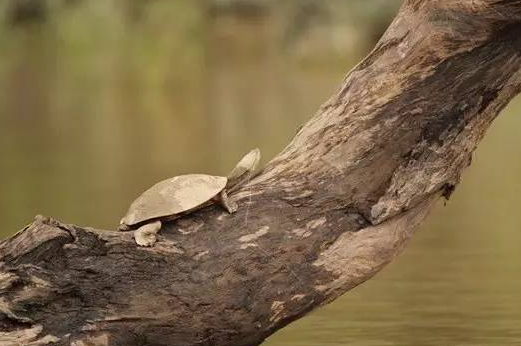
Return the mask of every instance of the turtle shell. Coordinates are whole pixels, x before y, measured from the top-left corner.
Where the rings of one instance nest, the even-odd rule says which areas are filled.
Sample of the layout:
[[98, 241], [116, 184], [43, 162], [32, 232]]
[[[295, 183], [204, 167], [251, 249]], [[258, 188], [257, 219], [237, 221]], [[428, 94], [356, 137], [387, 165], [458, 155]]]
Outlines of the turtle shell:
[[120, 222], [129, 226], [135, 225], [148, 220], [161, 218], [171, 216], [195, 209], [209, 201], [220, 193], [226, 186], [228, 179], [224, 177], [199, 174], [192, 174], [174, 177], [160, 182], [146, 191], [132, 203], [127, 213]]

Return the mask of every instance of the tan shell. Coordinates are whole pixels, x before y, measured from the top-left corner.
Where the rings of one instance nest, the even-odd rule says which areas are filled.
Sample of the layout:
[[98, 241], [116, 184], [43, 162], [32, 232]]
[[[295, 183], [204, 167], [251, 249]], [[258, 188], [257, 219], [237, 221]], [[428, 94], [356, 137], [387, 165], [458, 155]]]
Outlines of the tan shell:
[[162, 181], [153, 186], [145, 192], [132, 203], [127, 213], [121, 221], [121, 224], [131, 226], [145, 221], [174, 215], [191, 210], [200, 206], [209, 201], [220, 193], [226, 186], [228, 179], [224, 177], [199, 174], [191, 174], [179, 176]]

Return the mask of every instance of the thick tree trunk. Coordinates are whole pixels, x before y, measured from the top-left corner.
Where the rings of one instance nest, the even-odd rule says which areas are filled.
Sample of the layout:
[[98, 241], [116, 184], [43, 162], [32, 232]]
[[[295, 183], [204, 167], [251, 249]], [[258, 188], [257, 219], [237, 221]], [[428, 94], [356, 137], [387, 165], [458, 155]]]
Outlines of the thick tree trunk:
[[0, 243], [0, 345], [50, 345], [233, 346], [257, 345], [278, 329], [372, 277], [400, 251], [439, 197], [450, 195], [478, 142], [501, 109], [521, 90], [521, 0], [408, 0], [374, 51], [348, 75], [340, 89], [299, 132], [291, 144], [255, 178], [233, 196], [242, 208], [231, 216], [218, 207], [209, 207], [165, 226], [159, 243], [153, 248], [137, 248], [130, 233], [101, 231], [68, 225], [42, 217], [11, 238]]

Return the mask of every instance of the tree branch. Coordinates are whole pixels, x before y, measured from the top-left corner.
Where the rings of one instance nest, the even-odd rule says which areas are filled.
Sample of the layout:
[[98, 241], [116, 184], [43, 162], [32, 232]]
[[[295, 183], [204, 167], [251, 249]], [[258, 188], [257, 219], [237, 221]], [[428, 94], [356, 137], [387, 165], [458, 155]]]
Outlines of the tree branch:
[[337, 92], [299, 132], [289, 146], [254, 179], [232, 196], [241, 205], [238, 213], [230, 215], [214, 205], [166, 225], [155, 248], [137, 248], [130, 233], [102, 231], [62, 224], [50, 218], [37, 217], [34, 222], [16, 235], [0, 243], [0, 345], [120, 345], [247, 346], [260, 344], [267, 336], [315, 308], [329, 302], [372, 276], [398, 254], [441, 195], [450, 195], [490, 123], [521, 89], [521, 2], [516, 0], [408, 0], [376, 48], [348, 75]]

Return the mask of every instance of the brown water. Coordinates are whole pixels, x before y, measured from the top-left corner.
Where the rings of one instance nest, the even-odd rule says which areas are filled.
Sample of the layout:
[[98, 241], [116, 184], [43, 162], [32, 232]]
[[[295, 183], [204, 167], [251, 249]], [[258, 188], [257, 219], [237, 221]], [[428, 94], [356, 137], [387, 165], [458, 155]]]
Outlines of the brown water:
[[[113, 229], [130, 201], [141, 191], [162, 178], [189, 172], [225, 174], [242, 154], [254, 147], [261, 147], [266, 161], [283, 148], [298, 128], [336, 88], [347, 71], [371, 44], [363, 34], [373, 22], [358, 21], [355, 26], [315, 24], [287, 28], [284, 15], [246, 13], [238, 16], [209, 14], [199, 1], [156, 1], [144, 9], [127, 1], [79, 1], [70, 8], [55, 8], [46, 21], [23, 27], [0, 26], [0, 237], [11, 235], [39, 213], [54, 216], [66, 222]], [[496, 346], [521, 345], [521, 135], [521, 99], [516, 100], [494, 124], [448, 206], [440, 205], [402, 256], [377, 277], [328, 306], [285, 328], [265, 343], [270, 346], [309, 345], [403, 346], [440, 345]], [[357, 18], [379, 13], [378, 8], [355, 12]], [[347, 12], [355, 9], [344, 3]]]

